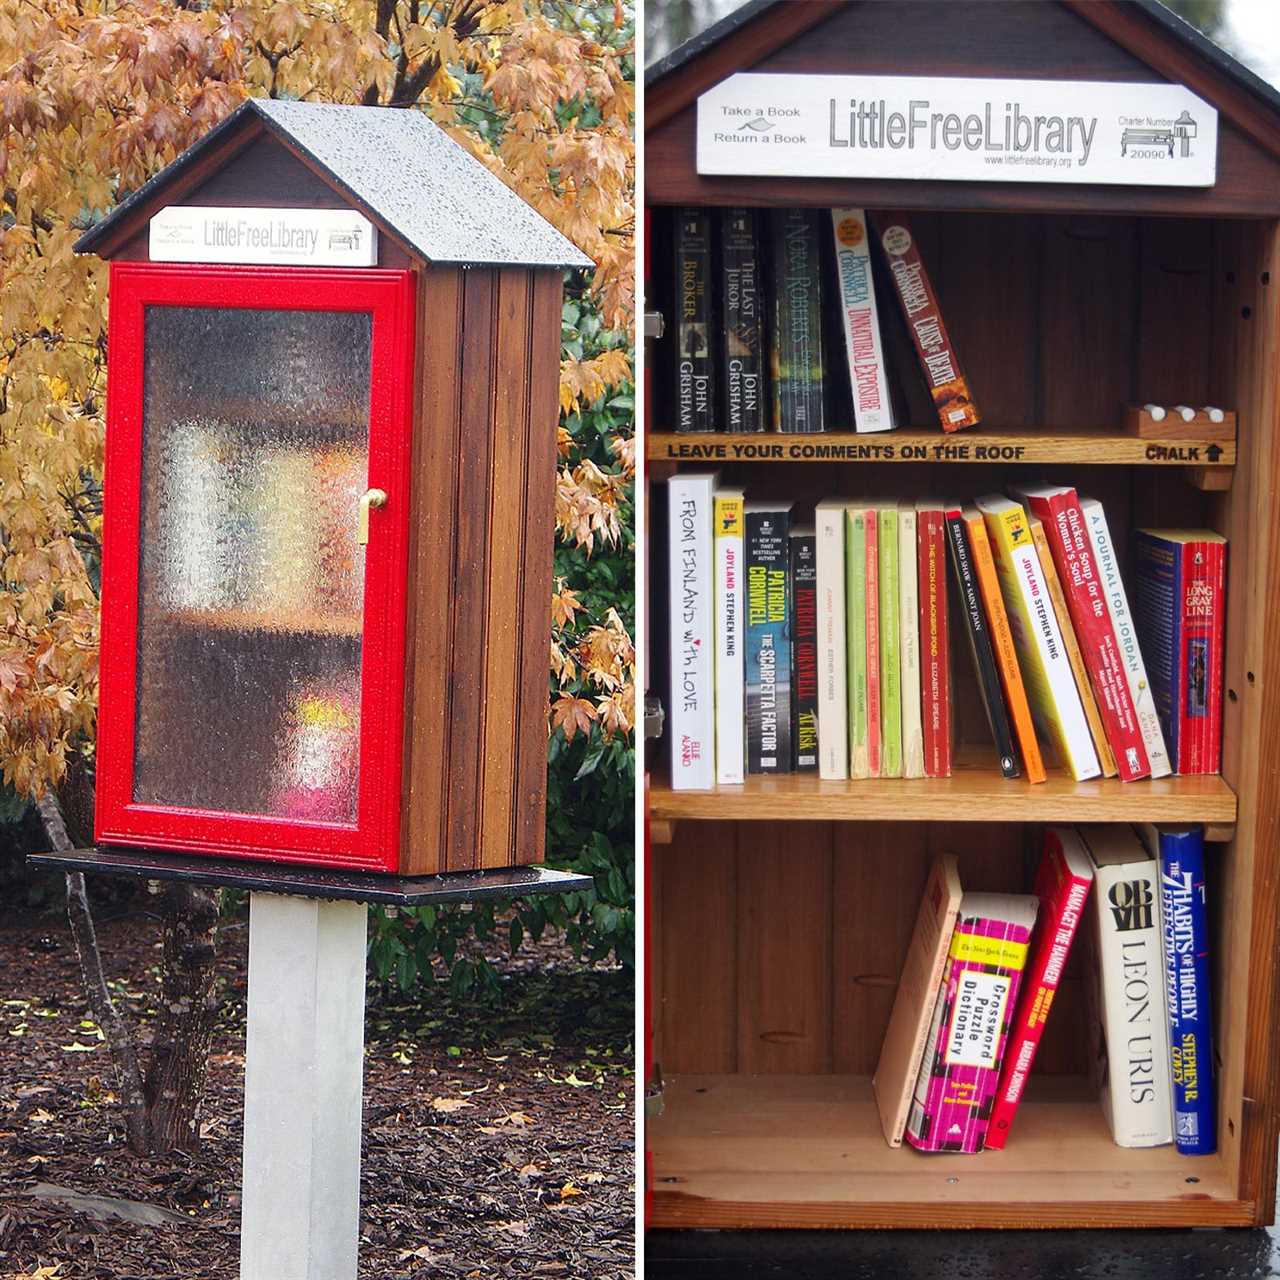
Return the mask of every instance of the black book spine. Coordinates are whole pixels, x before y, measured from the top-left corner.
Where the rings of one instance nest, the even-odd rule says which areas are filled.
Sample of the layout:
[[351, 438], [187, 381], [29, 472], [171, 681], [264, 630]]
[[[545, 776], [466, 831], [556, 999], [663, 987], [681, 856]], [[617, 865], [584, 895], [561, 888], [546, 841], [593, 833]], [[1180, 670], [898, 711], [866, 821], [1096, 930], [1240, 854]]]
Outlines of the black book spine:
[[772, 318], [770, 337], [770, 360], [772, 380], [772, 425], [776, 431], [791, 433], [808, 433], [825, 431], [822, 283], [822, 227], [820, 211], [794, 209], [770, 211]]
[[958, 511], [947, 511], [946, 524], [952, 564], [958, 585], [960, 606], [964, 619], [964, 627], [979, 683], [980, 692], [998, 755], [1002, 774], [1008, 778], [1017, 778], [1021, 773], [987, 622], [963, 517]]
[[794, 768], [798, 772], [817, 770], [818, 763], [818, 693], [816, 555], [816, 538], [814, 533], [806, 531], [791, 535], [792, 642], [793, 650], [792, 695], [792, 735]]
[[723, 314], [724, 428], [733, 433], [763, 432], [766, 428], [765, 396], [766, 390], [764, 324], [764, 300], [761, 289], [761, 264], [757, 214], [752, 209], [732, 208], [721, 211], [721, 293]]
[[709, 211], [698, 209], [679, 209], [676, 218], [674, 252], [675, 274], [675, 322], [674, 326], [676, 430], [682, 432], [709, 432], [717, 429], [713, 295], [711, 284], [711, 253], [712, 221]]
[[747, 575], [746, 686], [747, 773], [786, 773], [792, 770], [791, 731], [791, 653], [790, 634], [789, 511], [782, 509], [746, 512], [745, 522]]

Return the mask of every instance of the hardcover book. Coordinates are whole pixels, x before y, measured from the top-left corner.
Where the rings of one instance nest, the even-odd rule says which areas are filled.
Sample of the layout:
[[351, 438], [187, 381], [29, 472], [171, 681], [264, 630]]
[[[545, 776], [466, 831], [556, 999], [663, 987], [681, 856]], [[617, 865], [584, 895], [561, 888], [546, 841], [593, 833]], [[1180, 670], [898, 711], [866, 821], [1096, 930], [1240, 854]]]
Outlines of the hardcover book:
[[1121, 657], [1130, 695], [1146, 751], [1151, 777], [1156, 778], [1170, 775], [1171, 767], [1152, 690], [1120, 571], [1118, 556], [1108, 525], [1102, 504], [1095, 499], [1081, 496], [1080, 502], [1105, 599]]
[[1070, 827], [1050, 827], [1045, 830], [1043, 848], [1033, 890], [1040, 905], [1037, 925], [1025, 979], [1017, 1003], [984, 1145], [990, 1149], [1004, 1148], [1074, 939], [1080, 923], [1093, 877], [1092, 864], [1079, 834]]
[[1134, 614], [1142, 650], [1146, 656], [1157, 709], [1176, 774], [1217, 774], [1221, 768], [1222, 699], [1227, 540], [1210, 530], [1151, 530], [1137, 530], [1134, 539]]
[[899, 645], [901, 656], [901, 720], [903, 776], [911, 778], [925, 777], [922, 717], [920, 640], [920, 605], [918, 583], [918, 519], [914, 502], [904, 500], [898, 507], [899, 550], [898, 561], [899, 587]]
[[821, 218], [817, 210], [797, 209], [769, 211], [772, 321], [770, 328], [770, 360], [772, 384], [772, 424], [775, 431], [794, 434], [824, 431], [824, 364], [822, 322]]
[[1084, 518], [1075, 489], [1063, 485], [1018, 490], [1015, 495], [1042, 522], [1076, 635], [1122, 780], [1129, 781], [1148, 776], [1150, 768], [1123, 664]]
[[724, 427], [734, 433], [760, 432], [766, 430], [764, 308], [760, 236], [756, 211], [745, 207], [720, 210], [721, 290], [723, 316], [723, 377], [725, 393]]
[[855, 502], [846, 508], [846, 556], [848, 727], [851, 778], [870, 777], [869, 697], [867, 631], [868, 605], [867, 580], [867, 505]]
[[717, 489], [714, 496], [713, 546], [715, 566], [715, 713], [716, 783], [737, 784], [744, 782], [745, 759], [744, 552], [744, 497], [742, 489]]
[[792, 637], [792, 748], [794, 769], [798, 772], [812, 771], [818, 767], [819, 741], [818, 708], [818, 661], [816, 559], [816, 539], [814, 526], [802, 526], [790, 532], [790, 549]]
[[818, 503], [815, 509], [817, 620], [819, 775], [827, 779], [849, 778], [845, 563], [846, 513], [844, 500], [829, 499]]
[[977, 500], [977, 508], [983, 513], [1014, 645], [1035, 723], [1047, 742], [1053, 744], [1058, 760], [1077, 781], [1095, 777], [1100, 771], [1089, 728], [1024, 507], [1002, 495], [988, 495]]
[[715, 321], [711, 280], [712, 259], [711, 254], [712, 224], [710, 211], [682, 207], [676, 211], [674, 246], [675, 284], [674, 327], [676, 430], [682, 432], [706, 432], [716, 430], [718, 426], [714, 350]]
[[1093, 861], [1095, 881], [1095, 999], [1099, 1014], [1093, 1057], [1102, 1104], [1116, 1144], [1123, 1147], [1150, 1147], [1172, 1142], [1172, 1116], [1168, 1020], [1164, 992], [1165, 973], [1161, 935], [1159, 867], [1128, 826], [1099, 824], [1078, 828]]
[[671, 784], [673, 789], [709, 789], [714, 783], [715, 766], [713, 593], [714, 587], [712, 528], [715, 474], [679, 473], [668, 480], [670, 628], [670, 691], [667, 728], [671, 749]]
[[934, 860], [920, 905], [872, 1084], [885, 1137], [891, 1147], [901, 1146], [911, 1100], [927, 1046], [927, 1039], [962, 896], [956, 856], [942, 855]]
[[746, 711], [747, 738], [747, 767], [749, 773], [787, 773], [791, 768], [791, 660], [789, 561], [790, 504], [747, 502], [745, 508], [747, 583]]
[[918, 1077], [905, 1132], [906, 1140], [922, 1151], [974, 1153], [982, 1148], [998, 1082], [998, 1075], [1038, 908], [1037, 899], [1026, 895], [964, 893], [951, 941], [944, 977], [935, 1006], [925, 1057]]
[[875, 293], [867, 222], [863, 209], [838, 208], [831, 211], [833, 227], [837, 279], [856, 430], [865, 433], [889, 430], [895, 427]]
[[942, 427], [948, 433], [977, 425], [981, 418], [942, 317], [935, 293], [907, 218], [900, 214], [876, 214], [875, 222], [898, 298]]
[[917, 503], [918, 579], [921, 682], [921, 707], [925, 777], [948, 777], [951, 772], [951, 713], [949, 628], [947, 582], [947, 536], [943, 505], [933, 500], [923, 499]]
[[898, 503], [891, 501], [877, 505], [879, 578], [879, 655], [880, 669], [881, 777], [901, 777], [903, 772], [899, 576], [899, 554]]

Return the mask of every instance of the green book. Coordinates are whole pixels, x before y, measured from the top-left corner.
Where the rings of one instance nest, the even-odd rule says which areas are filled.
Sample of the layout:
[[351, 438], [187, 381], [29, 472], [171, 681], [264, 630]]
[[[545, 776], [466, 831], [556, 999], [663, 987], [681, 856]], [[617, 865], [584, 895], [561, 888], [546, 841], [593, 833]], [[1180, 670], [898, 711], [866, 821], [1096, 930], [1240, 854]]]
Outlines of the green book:
[[850, 775], [853, 779], [869, 777], [867, 646], [866, 623], [866, 507], [852, 506], [846, 509], [846, 554], [845, 558], [847, 611], [846, 626], [849, 727]]
[[877, 506], [879, 526], [878, 553], [879, 575], [879, 601], [882, 765], [881, 777], [901, 777], [903, 773], [902, 738], [898, 507], [896, 501]]

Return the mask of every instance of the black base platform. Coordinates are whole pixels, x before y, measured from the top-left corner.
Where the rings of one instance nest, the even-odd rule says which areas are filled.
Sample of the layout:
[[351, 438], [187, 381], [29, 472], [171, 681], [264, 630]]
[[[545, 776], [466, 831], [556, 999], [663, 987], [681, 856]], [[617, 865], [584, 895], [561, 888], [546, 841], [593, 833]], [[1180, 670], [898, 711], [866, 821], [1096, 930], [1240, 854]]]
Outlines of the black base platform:
[[579, 892], [593, 886], [589, 876], [541, 867], [521, 867], [414, 877], [263, 862], [118, 847], [99, 847], [62, 852], [28, 854], [27, 864], [37, 868], [185, 882], [332, 900], [349, 900], [411, 907], [446, 902], [466, 902], [495, 897], [525, 897], [538, 894]]

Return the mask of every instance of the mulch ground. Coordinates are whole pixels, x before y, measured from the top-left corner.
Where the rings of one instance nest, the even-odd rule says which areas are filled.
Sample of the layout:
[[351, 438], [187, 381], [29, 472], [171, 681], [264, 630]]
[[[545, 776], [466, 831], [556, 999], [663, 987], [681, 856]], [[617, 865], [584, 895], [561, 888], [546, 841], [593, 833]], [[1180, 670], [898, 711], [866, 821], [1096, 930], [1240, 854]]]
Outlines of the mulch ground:
[[[633, 1036], [631, 981], [620, 971], [580, 964], [560, 945], [526, 943], [516, 957], [493, 951], [503, 991], [496, 1007], [451, 1001], [442, 985], [415, 1002], [370, 989], [368, 1011], [359, 1275], [374, 1280], [435, 1277], [563, 1277], [567, 1280], [629, 1280], [634, 1275]], [[247, 927], [242, 916], [224, 926], [219, 964], [223, 1003], [202, 1116], [203, 1148], [197, 1156], [142, 1160], [126, 1151], [107, 1050], [88, 1017], [73, 947], [62, 917], [0, 916], [0, 1276], [51, 1280], [233, 1280], [237, 1277]], [[131, 909], [99, 924], [100, 943], [113, 992], [145, 1039], [148, 1007], [157, 989], [158, 923]], [[69, 1199], [32, 1194], [40, 1184], [73, 1193]], [[103, 1206], [85, 1196], [137, 1203]]]

